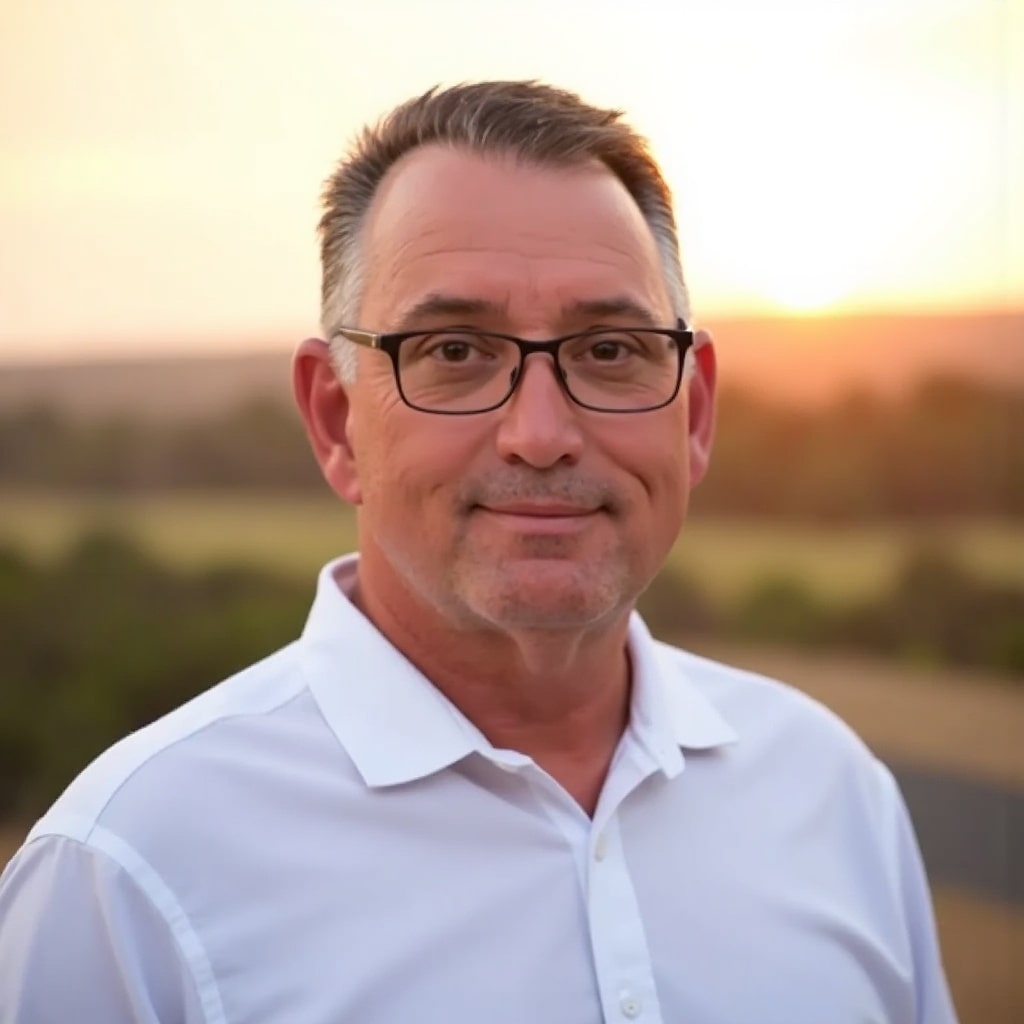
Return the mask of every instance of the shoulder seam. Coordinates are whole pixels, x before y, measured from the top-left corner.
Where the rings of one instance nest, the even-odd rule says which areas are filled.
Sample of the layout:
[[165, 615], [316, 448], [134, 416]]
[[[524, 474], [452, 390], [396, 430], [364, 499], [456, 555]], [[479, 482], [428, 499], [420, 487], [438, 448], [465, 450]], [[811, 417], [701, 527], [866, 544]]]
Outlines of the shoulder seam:
[[90, 841], [93, 830], [102, 829], [99, 821], [108, 806], [121, 790], [138, 772], [153, 760], [166, 752], [224, 722], [263, 714], [279, 710], [300, 696], [306, 688], [304, 681], [302, 687], [280, 702], [253, 712], [239, 712], [216, 717], [181, 736], [151, 751], [124, 776], [110, 792], [95, 812], [90, 832], [86, 836], [86, 841]]
[[[164, 753], [223, 722], [270, 713], [278, 710], [300, 697], [309, 689], [304, 673], [295, 672], [296, 681], [282, 699], [254, 710], [234, 711], [216, 715], [144, 753], [113, 785], [99, 803], [86, 814], [69, 813], [66, 818], [77, 821], [84, 829], [69, 837], [88, 843], [94, 830], [102, 827], [99, 823], [110, 803], [130, 780], [148, 764]], [[97, 762], [93, 761], [83, 769], [69, 784], [64, 793], [44, 814], [30, 832], [30, 838], [48, 831], [47, 820], [57, 811], [58, 821], [61, 816], [60, 806], [69, 790], [81, 775]], [[123, 738], [120, 742], [129, 742], [136, 733]], [[142, 729], [149, 728], [161, 720], [157, 720]]]
[[206, 1024], [227, 1024], [219, 989], [208, 955], [188, 916], [173, 892], [160, 875], [137, 850], [122, 838], [100, 826], [93, 826], [87, 841], [58, 831], [34, 830], [25, 844], [49, 836], [69, 842], [91, 853], [103, 856], [124, 873], [166, 926], [187, 970], [201, 1007]]

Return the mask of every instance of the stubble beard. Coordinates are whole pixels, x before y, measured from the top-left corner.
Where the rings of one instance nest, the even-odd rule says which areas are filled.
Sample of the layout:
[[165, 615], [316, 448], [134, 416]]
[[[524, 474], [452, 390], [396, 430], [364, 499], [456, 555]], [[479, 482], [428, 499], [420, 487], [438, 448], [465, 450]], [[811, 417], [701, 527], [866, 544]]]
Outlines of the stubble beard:
[[631, 608], [642, 588], [636, 586], [627, 554], [617, 542], [588, 559], [578, 551], [576, 538], [537, 536], [518, 538], [509, 552], [477, 549], [463, 533], [448, 568], [445, 588], [470, 619], [500, 631], [557, 631], [593, 628]]

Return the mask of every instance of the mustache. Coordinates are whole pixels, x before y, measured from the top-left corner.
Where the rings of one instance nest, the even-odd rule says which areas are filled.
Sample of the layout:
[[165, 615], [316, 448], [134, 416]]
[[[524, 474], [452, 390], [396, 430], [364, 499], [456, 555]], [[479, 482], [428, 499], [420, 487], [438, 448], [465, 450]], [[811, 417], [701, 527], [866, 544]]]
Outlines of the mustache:
[[619, 491], [604, 481], [569, 470], [511, 473], [506, 471], [485, 476], [465, 483], [458, 495], [460, 505], [468, 510], [475, 506], [495, 506], [523, 501], [547, 501], [570, 504], [584, 508], [618, 510], [625, 506], [625, 498]]

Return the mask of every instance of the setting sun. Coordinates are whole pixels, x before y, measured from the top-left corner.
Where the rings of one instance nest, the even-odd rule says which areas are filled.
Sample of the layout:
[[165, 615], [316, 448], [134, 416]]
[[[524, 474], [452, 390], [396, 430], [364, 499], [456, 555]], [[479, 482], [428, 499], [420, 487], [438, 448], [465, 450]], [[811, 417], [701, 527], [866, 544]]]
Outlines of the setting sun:
[[914, 9], [920, 20], [902, 37], [883, 26], [876, 7], [825, 6], [803, 10], [802, 32], [780, 32], [774, 8], [749, 8], [742, 35], [727, 11], [703, 20], [704, 40], [715, 53], [729, 53], [731, 74], [717, 73], [711, 86], [697, 68], [684, 69], [682, 95], [696, 97], [684, 111], [694, 122], [685, 136], [673, 131], [679, 109], [652, 112], [652, 136], [677, 190], [686, 252], [698, 294], [724, 305], [797, 311], [965, 304], [1009, 305], [1024, 299], [1024, 269], [1015, 253], [1020, 247], [1022, 144], [1020, 129], [1010, 130], [1012, 89], [991, 74], [993, 57], [1015, 45], [996, 39], [1002, 30], [1012, 38], [1009, 8], [1002, 26], [993, 6], [977, 5], [971, 18], [965, 5]]
[[840, 302], [848, 293], [843, 283], [829, 279], [828, 268], [824, 268], [825, 272], [816, 279], [805, 270], [788, 272], [788, 280], [782, 279], [782, 275], [766, 289], [767, 296], [773, 299], [781, 310], [799, 313], [821, 312]]

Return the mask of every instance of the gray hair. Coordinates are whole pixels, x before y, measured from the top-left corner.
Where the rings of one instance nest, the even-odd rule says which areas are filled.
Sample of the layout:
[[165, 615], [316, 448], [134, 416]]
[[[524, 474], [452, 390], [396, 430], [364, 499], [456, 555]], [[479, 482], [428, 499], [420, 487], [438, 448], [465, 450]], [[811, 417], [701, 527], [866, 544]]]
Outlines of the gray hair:
[[323, 187], [324, 212], [319, 223], [322, 274], [320, 323], [341, 378], [351, 381], [355, 375], [355, 345], [333, 337], [338, 327], [356, 324], [365, 276], [360, 232], [377, 189], [389, 169], [408, 152], [430, 143], [444, 143], [480, 154], [510, 154], [523, 161], [543, 166], [566, 167], [597, 159], [619, 178], [639, 207], [655, 239], [668, 292], [675, 314], [689, 323], [689, 299], [682, 269], [671, 194], [646, 141], [622, 120], [622, 111], [589, 106], [573, 93], [532, 81], [498, 81], [457, 85], [443, 90], [436, 87], [396, 108], [373, 127], [366, 127]]

